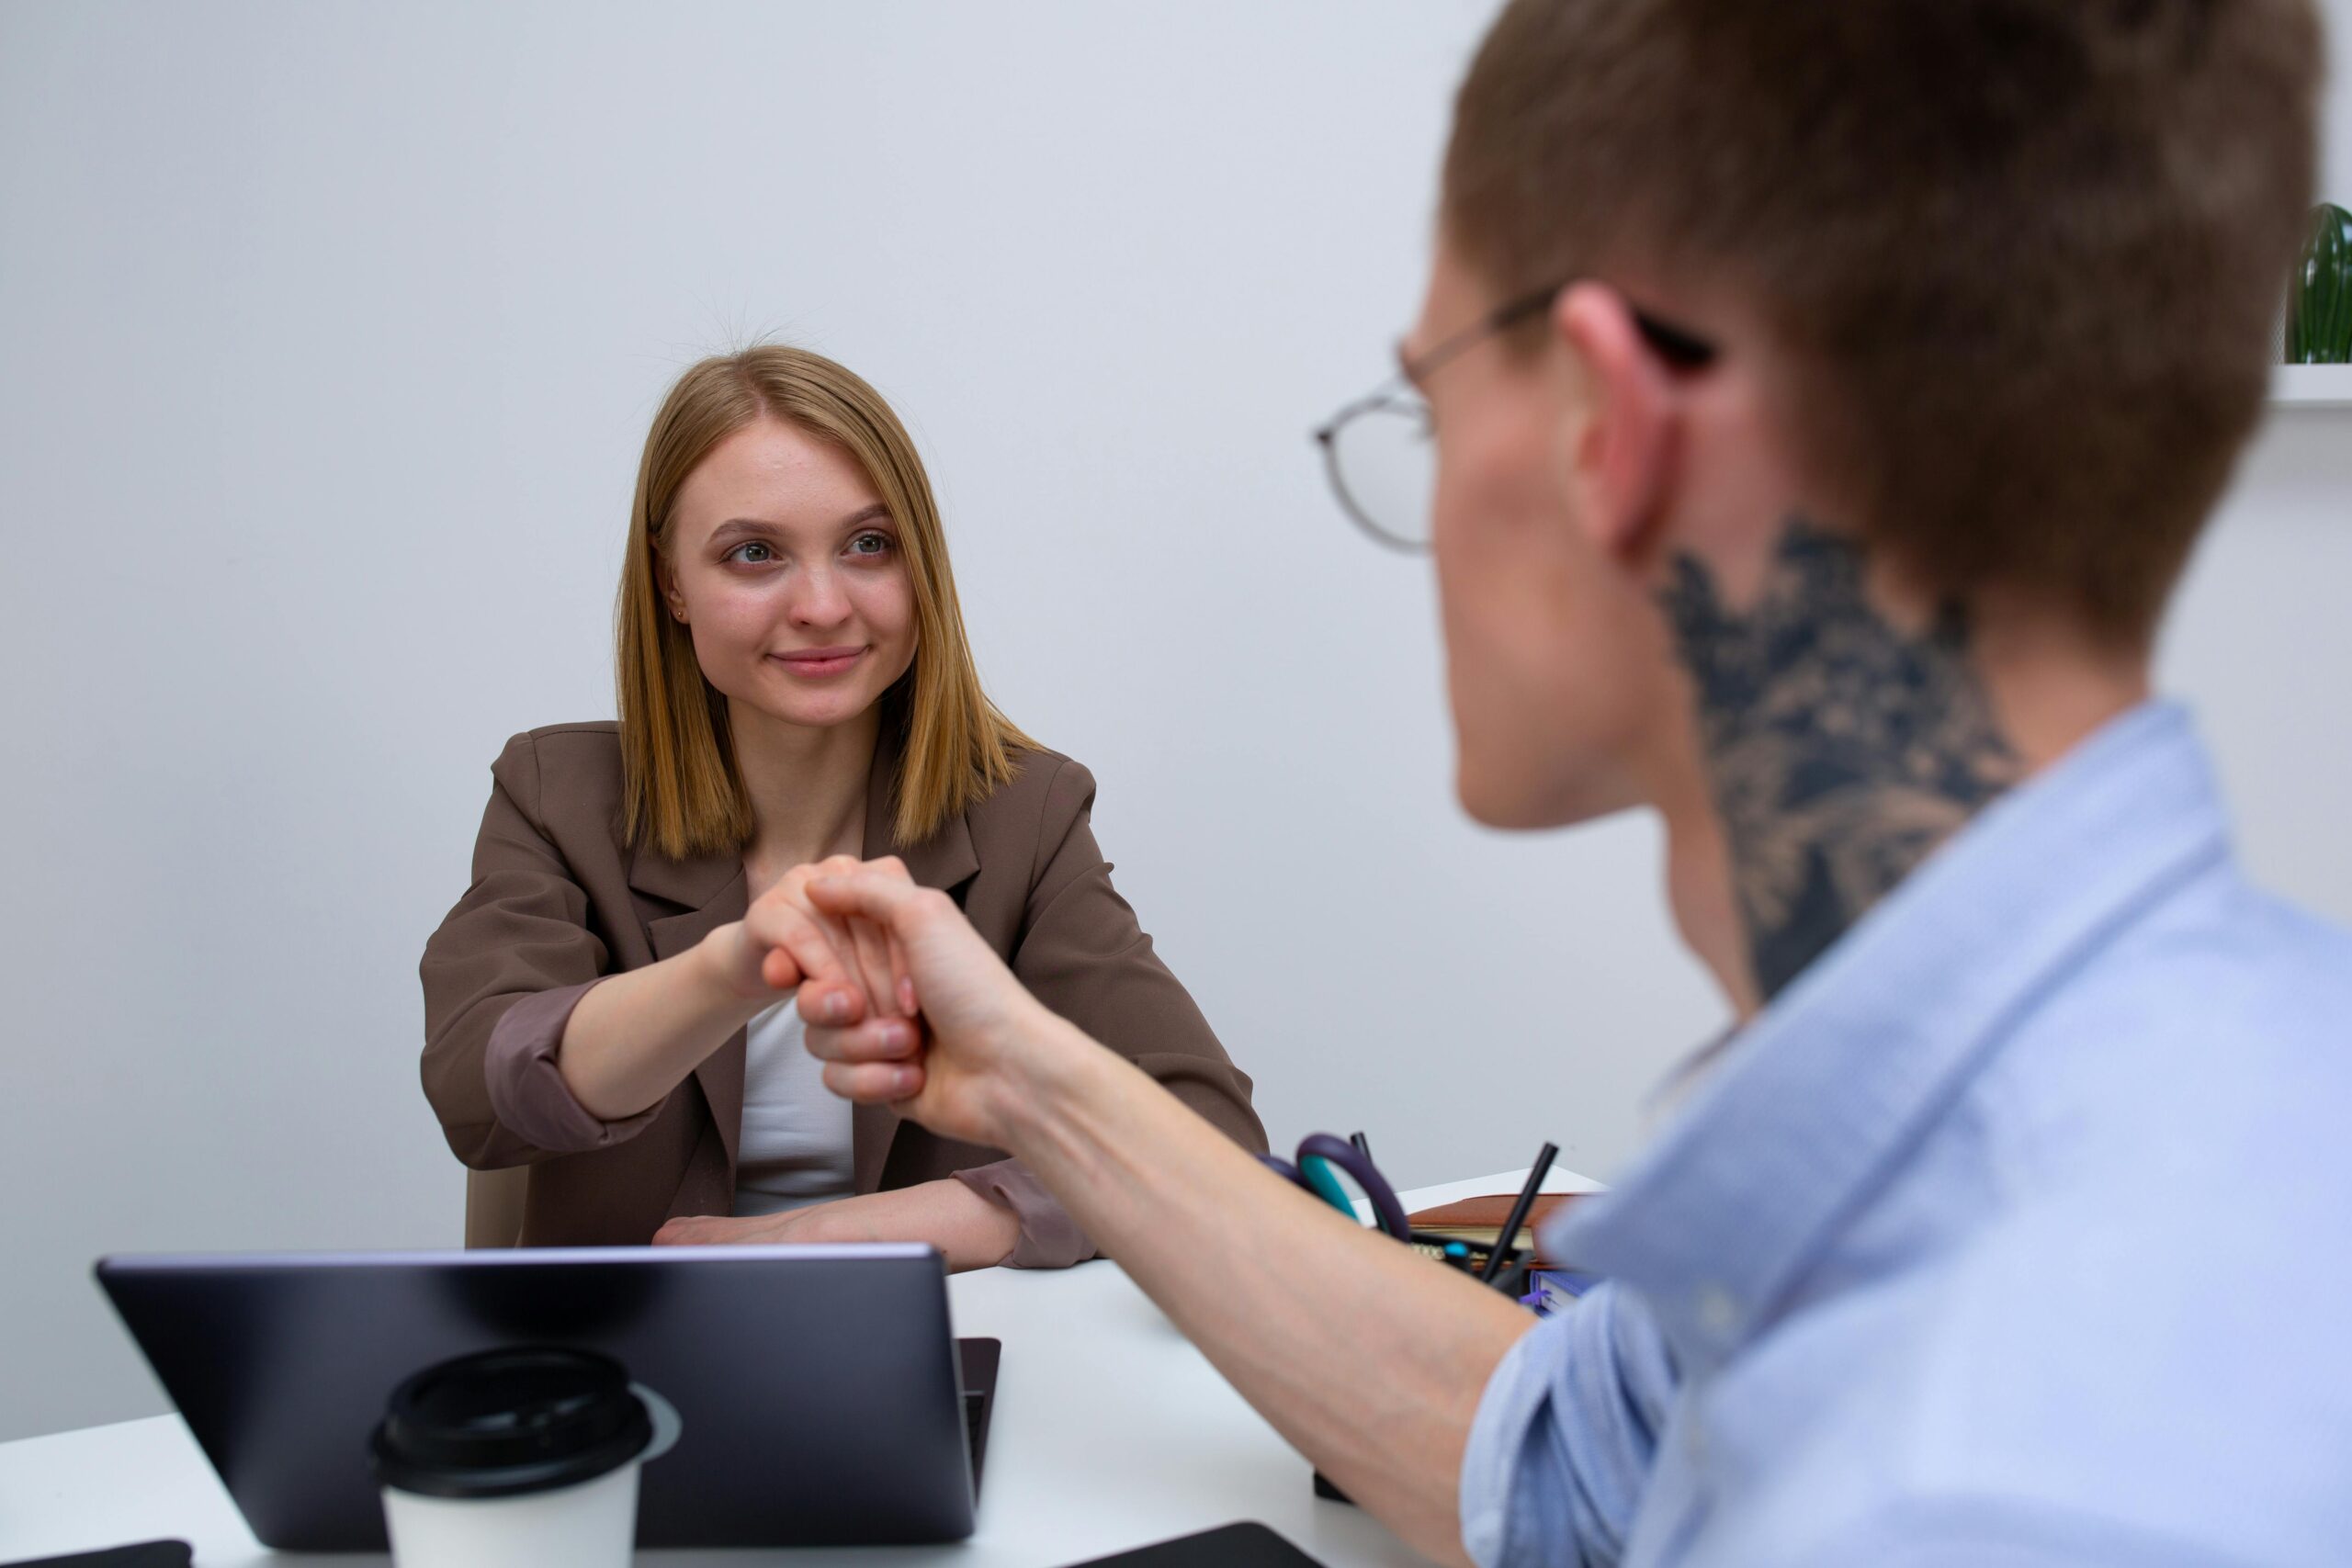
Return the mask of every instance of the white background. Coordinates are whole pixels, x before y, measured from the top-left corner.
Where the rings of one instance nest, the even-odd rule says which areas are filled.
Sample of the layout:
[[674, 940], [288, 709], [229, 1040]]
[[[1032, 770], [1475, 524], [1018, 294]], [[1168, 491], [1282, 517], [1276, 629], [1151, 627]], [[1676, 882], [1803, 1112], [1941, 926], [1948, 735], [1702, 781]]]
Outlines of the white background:
[[[844, 359], [894, 400], [933, 466], [984, 676], [1012, 716], [1100, 777], [1097, 830], [1145, 921], [1249, 1072], [1273, 1137], [1363, 1127], [1401, 1187], [1521, 1165], [1550, 1135], [1571, 1167], [1605, 1177], [1638, 1145], [1644, 1089], [1723, 1014], [1666, 920], [1652, 825], [1628, 819], [1536, 840], [1478, 832], [1453, 809], [1428, 569], [1365, 544], [1333, 510], [1306, 432], [1375, 379], [1416, 302], [1448, 98], [1489, 0], [1091, 6], [124, 6], [19, 2], [0, 8], [0, 709], [6, 1129], [0, 1135], [0, 1438], [163, 1408], [86, 1274], [106, 1250], [455, 1244], [462, 1184], [416, 1085], [421, 943], [462, 888], [492, 756], [518, 728], [610, 714], [609, 613], [638, 445], [668, 380], [693, 357], [771, 332]], [[2166, 682], [2202, 705], [2261, 874], [2337, 916], [2352, 916], [2352, 739], [2342, 686], [2352, 667], [2352, 413], [2276, 416], [2198, 564], [2165, 652]], [[2352, 116], [2336, 115], [2332, 190], [2352, 189]]]

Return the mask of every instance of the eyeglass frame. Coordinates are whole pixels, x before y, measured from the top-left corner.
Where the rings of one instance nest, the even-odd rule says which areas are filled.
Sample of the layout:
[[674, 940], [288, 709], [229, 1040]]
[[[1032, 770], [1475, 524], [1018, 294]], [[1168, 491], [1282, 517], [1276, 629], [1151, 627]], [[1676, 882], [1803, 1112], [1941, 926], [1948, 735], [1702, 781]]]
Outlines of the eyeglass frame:
[[[1408, 397], [1417, 402], [1433, 433], [1427, 399], [1419, 389], [1435, 371], [1471, 348], [1544, 311], [1564, 289], [1588, 278], [1575, 276], [1501, 304], [1415, 358], [1398, 351], [1399, 373], [1368, 394], [1343, 407], [1311, 434], [1324, 452], [1328, 481], [1346, 515], [1378, 544], [1401, 553], [1423, 554], [1430, 548], [1428, 539], [1413, 540], [1388, 532], [1359, 506], [1341, 476], [1337, 437], [1349, 423], [1367, 413], [1398, 405]], [[1703, 368], [1718, 357], [1719, 350], [1711, 340], [1627, 302], [1635, 328], [1658, 355], [1683, 369]]]

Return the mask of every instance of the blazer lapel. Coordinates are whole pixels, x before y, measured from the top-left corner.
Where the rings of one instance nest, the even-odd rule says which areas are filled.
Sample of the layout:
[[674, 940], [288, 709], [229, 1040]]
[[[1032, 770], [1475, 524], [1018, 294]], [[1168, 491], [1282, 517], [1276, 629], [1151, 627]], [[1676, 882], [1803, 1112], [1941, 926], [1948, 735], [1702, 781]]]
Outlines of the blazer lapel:
[[[896, 830], [897, 787], [902, 746], [895, 718], [886, 714], [868, 780], [862, 856], [868, 860], [895, 854], [917, 884], [952, 893], [977, 874], [979, 865], [965, 818], [959, 812], [931, 837], [911, 845], [900, 840]], [[853, 1167], [856, 1191], [866, 1194], [877, 1190], [901, 1118], [888, 1107], [859, 1103], [853, 1108]]]
[[[684, 862], [671, 860], [641, 844], [632, 855], [628, 883], [638, 891], [685, 907], [683, 912], [649, 920], [647, 930], [656, 959], [665, 959], [688, 950], [718, 927], [742, 918], [747, 908], [747, 885], [740, 855], [712, 855]], [[730, 1190], [739, 1151], [746, 1061], [746, 1032], [741, 1030], [695, 1068], [695, 1074], [725, 1151]]]

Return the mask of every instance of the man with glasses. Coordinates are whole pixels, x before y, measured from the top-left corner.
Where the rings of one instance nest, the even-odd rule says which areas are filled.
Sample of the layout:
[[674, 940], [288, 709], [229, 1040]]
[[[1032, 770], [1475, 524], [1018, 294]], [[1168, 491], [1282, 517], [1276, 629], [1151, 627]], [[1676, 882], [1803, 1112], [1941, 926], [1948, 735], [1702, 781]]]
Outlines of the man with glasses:
[[[1541, 1325], [1499, 1294], [1333, 1214], [1026, 996], [944, 897], [866, 867], [814, 885], [825, 908], [885, 929], [911, 973], [921, 1021], [878, 1013], [850, 989], [802, 995], [830, 1084], [960, 1139], [1014, 1151], [1288, 1439], [1416, 1547], [1448, 1562], [1732, 1564], [2323, 1563], [2352, 1558], [2352, 1345], [2336, 1322], [2352, 1292], [2352, 939], [2250, 888], [2233, 863], [2208, 763], [2183, 712], [2149, 697], [2149, 650], [2165, 602], [2262, 405], [2277, 306], [2312, 185], [2320, 31], [2307, 0], [1862, 0], [1800, 6], [1733, 0], [1513, 0], [1462, 86], [1444, 175], [1439, 248], [1400, 379], [1320, 433], [1343, 504], [1376, 537], [1436, 553], [1464, 806], [1483, 823], [1534, 829], [1639, 806], [1664, 818], [1674, 911], [1741, 1021], [1690, 1067], [1672, 1121], [1623, 1182], [1549, 1231], [1546, 1248], [1608, 1281]], [[1234, 891], [1314, 918], [1319, 893], [1269, 868]]]

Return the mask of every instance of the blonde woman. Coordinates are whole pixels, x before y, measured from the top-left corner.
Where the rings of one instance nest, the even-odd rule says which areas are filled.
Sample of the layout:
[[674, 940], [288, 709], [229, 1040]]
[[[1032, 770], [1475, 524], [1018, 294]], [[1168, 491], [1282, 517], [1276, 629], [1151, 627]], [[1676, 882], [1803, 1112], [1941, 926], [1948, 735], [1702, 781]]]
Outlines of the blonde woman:
[[1088, 822], [1094, 784], [1084, 767], [1026, 739], [984, 696], [968, 649], [934, 500], [909, 436], [879, 395], [849, 370], [806, 351], [764, 345], [692, 367], [658, 412], [641, 458], [617, 613], [619, 721], [560, 725], [514, 737], [497, 760], [469, 889], [425, 946], [424, 1087], [455, 1153], [478, 1173], [527, 1168], [520, 1190], [476, 1176], [468, 1224], [469, 1244], [922, 1240], [939, 1246], [952, 1267], [1069, 1265], [1093, 1252], [1068, 1214], [1018, 1163], [825, 1091], [791, 998], [803, 977], [862, 985], [877, 1009], [912, 1010], [891, 954], [817, 914], [803, 889], [821, 862], [890, 857], [911, 881], [946, 890], [1033, 991], [1161, 1081], [1239, 1144], [1264, 1148], [1249, 1087], [1114, 887]]

